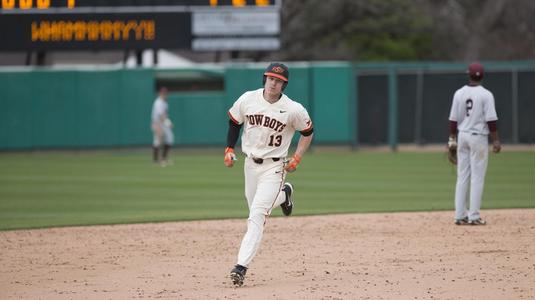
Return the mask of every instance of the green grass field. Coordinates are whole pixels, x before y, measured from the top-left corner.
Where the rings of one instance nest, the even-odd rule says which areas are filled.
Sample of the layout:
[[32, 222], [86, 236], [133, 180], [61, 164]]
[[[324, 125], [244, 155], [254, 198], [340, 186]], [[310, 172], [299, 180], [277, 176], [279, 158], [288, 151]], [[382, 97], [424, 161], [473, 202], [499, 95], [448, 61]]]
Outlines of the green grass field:
[[[107, 224], [204, 219], [245, 218], [248, 214], [243, 192], [243, 156], [239, 157], [238, 165], [231, 169], [224, 167], [221, 154], [194, 154], [175, 151], [173, 155], [174, 164], [164, 168], [151, 164], [149, 151], [100, 151], [92, 152], [0, 153], [0, 230], [73, 225]], [[360, 152], [308, 153], [297, 172], [290, 174], [288, 178], [295, 186], [295, 215], [366, 212], [453, 210], [455, 172], [442, 153], [380, 153]], [[535, 152], [504, 152], [490, 157], [482, 209], [499, 208], [535, 208]], [[278, 208], [273, 215], [282, 216]]]

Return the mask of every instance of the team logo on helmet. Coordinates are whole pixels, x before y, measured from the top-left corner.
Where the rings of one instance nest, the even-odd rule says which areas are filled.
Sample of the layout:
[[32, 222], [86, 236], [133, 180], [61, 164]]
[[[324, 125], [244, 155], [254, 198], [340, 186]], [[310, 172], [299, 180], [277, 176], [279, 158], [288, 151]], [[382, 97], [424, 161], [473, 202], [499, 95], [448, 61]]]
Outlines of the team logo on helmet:
[[278, 66], [274, 66], [272, 69], [273, 72], [281, 74], [284, 73], [284, 69], [282, 67]]
[[289, 72], [287, 67], [283, 64], [279, 63], [271, 63], [266, 69], [263, 75], [264, 75], [263, 79], [263, 83], [264, 85], [266, 81], [266, 77], [269, 76], [277, 78], [284, 81], [283, 90], [286, 86], [288, 81], [289, 76]]

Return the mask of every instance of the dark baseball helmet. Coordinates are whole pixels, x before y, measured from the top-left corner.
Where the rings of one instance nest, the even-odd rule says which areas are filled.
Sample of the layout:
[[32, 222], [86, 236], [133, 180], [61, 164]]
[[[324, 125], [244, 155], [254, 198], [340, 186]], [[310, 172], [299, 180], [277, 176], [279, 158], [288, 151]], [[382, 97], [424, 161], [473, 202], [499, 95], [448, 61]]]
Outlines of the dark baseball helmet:
[[270, 76], [275, 77], [284, 81], [284, 83], [282, 89], [284, 90], [286, 87], [288, 83], [289, 77], [289, 71], [287, 66], [281, 63], [271, 63], [266, 69], [263, 75], [263, 85], [265, 85], [266, 80], [267, 76]]
[[481, 81], [484, 75], [484, 70], [483, 65], [478, 62], [473, 62], [468, 66], [467, 73], [471, 79], [475, 81]]

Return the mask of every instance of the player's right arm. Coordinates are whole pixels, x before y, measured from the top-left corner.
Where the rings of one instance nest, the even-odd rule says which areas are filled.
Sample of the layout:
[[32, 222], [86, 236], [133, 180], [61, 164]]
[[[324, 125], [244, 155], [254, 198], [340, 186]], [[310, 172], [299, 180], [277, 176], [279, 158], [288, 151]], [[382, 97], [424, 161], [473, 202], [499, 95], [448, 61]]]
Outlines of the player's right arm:
[[501, 144], [498, 132], [497, 125], [497, 121], [498, 119], [495, 107], [495, 102], [493, 94], [489, 91], [487, 91], [487, 98], [488, 100], [485, 106], [485, 120], [487, 123], [489, 130], [489, 134], [491, 138], [493, 146], [493, 152], [498, 154], [501, 150]]
[[234, 161], [236, 161], [236, 156], [234, 152], [234, 148], [238, 139], [240, 131], [242, 124], [238, 124], [231, 118], [229, 121], [229, 126], [227, 136], [227, 146], [225, 150], [224, 162], [227, 167], [233, 167]]
[[227, 135], [227, 145], [225, 149], [224, 158], [224, 164], [228, 167], [233, 167], [236, 157], [234, 150], [236, 144], [243, 124], [243, 117], [241, 111], [241, 105], [243, 101], [243, 94], [233, 105], [228, 112], [229, 120], [228, 124], [229, 124]]
[[499, 137], [497, 129], [496, 131], [491, 131], [490, 134], [491, 138], [493, 142], [493, 152], [495, 153], [499, 153], [501, 150], [501, 143]]
[[501, 144], [498, 132], [497, 125], [497, 121], [495, 120], [493, 121], [488, 121], [487, 124], [489, 128], [489, 134], [491, 138], [493, 146], [493, 152], [495, 153], [499, 153], [501, 150]]

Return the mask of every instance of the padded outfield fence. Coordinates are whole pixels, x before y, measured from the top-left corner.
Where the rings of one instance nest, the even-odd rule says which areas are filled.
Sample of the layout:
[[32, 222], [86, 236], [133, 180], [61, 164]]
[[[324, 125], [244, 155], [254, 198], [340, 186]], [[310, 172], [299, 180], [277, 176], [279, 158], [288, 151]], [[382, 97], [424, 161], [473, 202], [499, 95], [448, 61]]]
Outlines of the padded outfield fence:
[[[158, 86], [165, 85], [170, 87], [169, 107], [178, 146], [221, 145], [225, 143], [227, 120], [226, 111], [243, 91], [261, 87], [262, 73], [266, 63], [245, 63], [222, 65], [205, 65], [184, 69], [150, 69], [98, 68], [70, 69], [30, 68], [0, 68], [0, 150], [14, 150], [148, 146], [152, 141], [150, 129], [150, 111]], [[378, 145], [390, 145], [394, 150], [399, 143], [443, 143], [447, 136], [447, 119], [454, 91], [466, 83], [466, 63], [369, 63], [324, 62], [320, 63], [289, 63], [291, 74], [287, 94], [307, 107], [315, 124], [315, 144]], [[504, 143], [535, 143], [535, 61], [514, 61], [510, 62], [483, 62], [486, 68], [484, 86], [494, 92], [499, 119], [500, 134]]]

